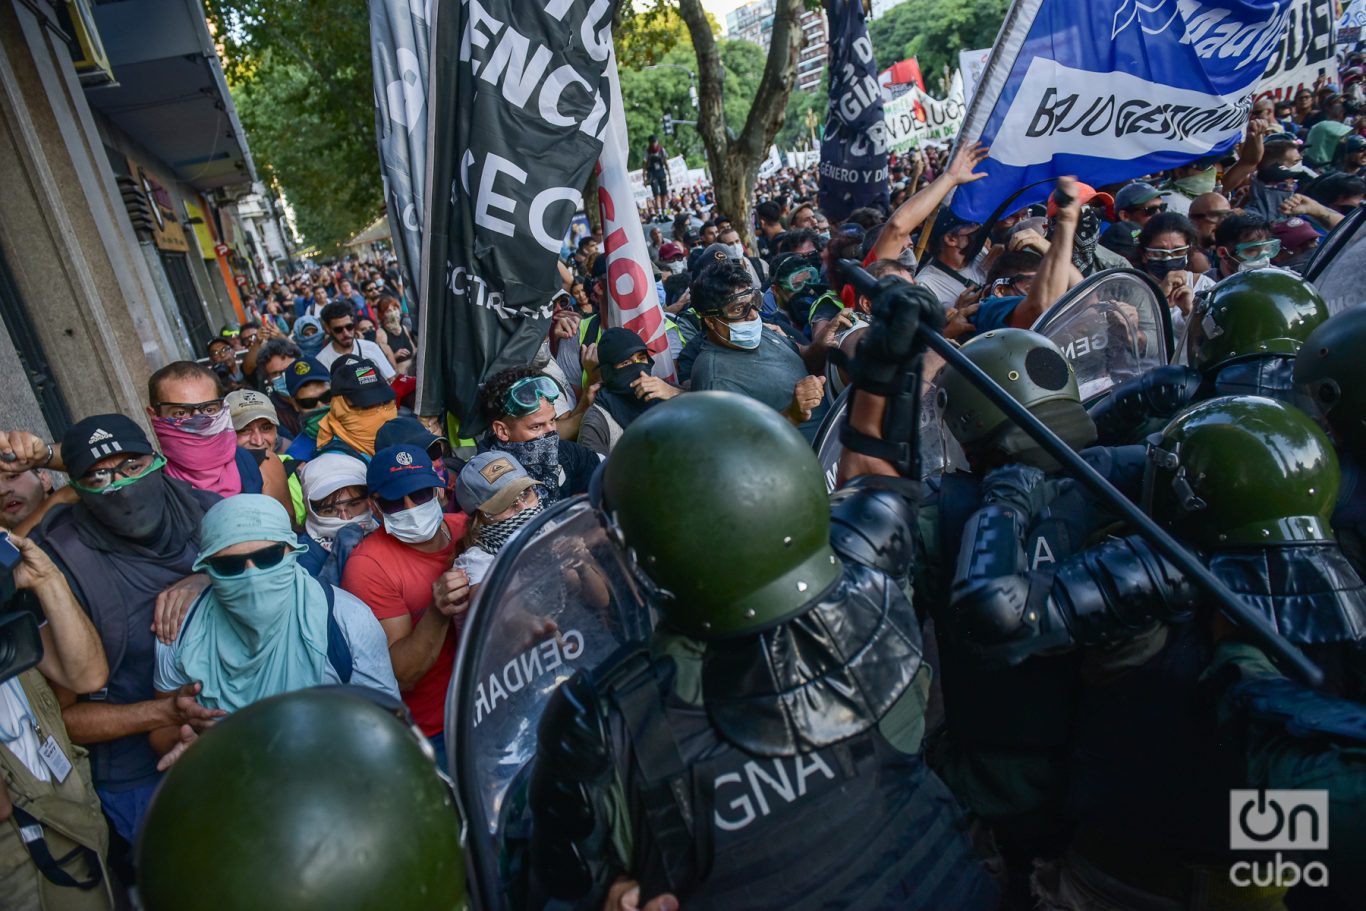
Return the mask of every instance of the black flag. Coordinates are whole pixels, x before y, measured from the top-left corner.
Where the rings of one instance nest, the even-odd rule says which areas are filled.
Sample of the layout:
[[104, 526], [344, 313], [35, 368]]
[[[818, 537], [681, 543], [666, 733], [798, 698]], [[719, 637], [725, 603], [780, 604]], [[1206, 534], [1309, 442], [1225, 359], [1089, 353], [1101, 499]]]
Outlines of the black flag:
[[888, 145], [881, 90], [861, 0], [825, 0], [829, 31], [829, 110], [821, 145], [820, 176], [820, 207], [832, 223], [845, 219], [854, 209], [874, 205], [886, 212], [889, 206], [888, 179]]
[[562, 286], [556, 260], [590, 172], [601, 152], [611, 96], [608, 73], [614, 0], [437, 0], [432, 30], [430, 185], [422, 242], [423, 267], [418, 412], [424, 414], [452, 413], [461, 421], [463, 436], [480, 429], [475, 407], [478, 387], [492, 372], [528, 363], [547, 333], [552, 294]]

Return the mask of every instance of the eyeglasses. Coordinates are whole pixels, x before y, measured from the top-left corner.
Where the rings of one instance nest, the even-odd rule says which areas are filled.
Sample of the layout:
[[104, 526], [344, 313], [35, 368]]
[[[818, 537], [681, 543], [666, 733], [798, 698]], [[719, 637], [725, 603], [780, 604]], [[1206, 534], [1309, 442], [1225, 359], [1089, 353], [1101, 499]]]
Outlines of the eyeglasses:
[[1166, 212], [1168, 208], [1167, 204], [1157, 204], [1139, 208], [1136, 207], [1131, 210], [1150, 217], [1163, 212]]
[[100, 493], [107, 491], [119, 480], [137, 478], [165, 465], [165, 459], [158, 455], [147, 454], [130, 458], [112, 467], [90, 471], [71, 482], [74, 487], [87, 492]]
[[162, 417], [177, 418], [191, 417], [196, 414], [202, 414], [210, 416], [217, 416], [222, 410], [225, 402], [221, 399], [217, 399], [199, 403], [158, 402], [153, 405], [160, 412]]
[[992, 286], [993, 294], [997, 294], [1001, 291], [1011, 287], [1027, 295], [1037, 274], [1035, 273], [1023, 273], [1015, 276], [999, 278], [994, 281]]
[[280, 542], [246, 554], [217, 556], [206, 558], [203, 562], [213, 575], [228, 577], [238, 576], [245, 572], [249, 563], [257, 569], [269, 569], [281, 563], [287, 552], [290, 545]]
[[733, 322], [747, 319], [751, 313], [760, 310], [762, 295], [758, 290], [746, 290], [729, 298], [711, 312], [719, 316], [727, 322]]
[[1245, 262], [1274, 257], [1281, 250], [1281, 243], [1280, 239], [1274, 239], [1249, 241], [1237, 244], [1233, 248], [1234, 257]]
[[[512, 505], [502, 512], [510, 512], [515, 508], [519, 510], [529, 508], [535, 501], [539, 499], [539, 494], [534, 486], [528, 488], [520, 493]], [[482, 509], [481, 512], [485, 518], [490, 519], [495, 517]]]
[[1144, 248], [1144, 252], [1148, 261], [1157, 262], [1163, 262], [1186, 258], [1190, 248], [1188, 244], [1177, 248]]
[[408, 500], [414, 507], [424, 505], [430, 501], [436, 494], [436, 488], [424, 488], [408, 494], [406, 498], [402, 498], [395, 500], [382, 497], [376, 495], [376, 500], [382, 512], [389, 514], [397, 513], [408, 508]]
[[368, 500], [366, 494], [351, 498], [327, 503], [310, 502], [313, 512], [320, 517], [329, 518], [339, 517], [350, 518], [359, 513], [359, 508], [367, 504]]
[[513, 417], [521, 417], [535, 412], [540, 406], [540, 398], [552, 402], [558, 399], [560, 392], [556, 382], [548, 377], [538, 375], [521, 379], [514, 383], [505, 395], [503, 406], [504, 413]]

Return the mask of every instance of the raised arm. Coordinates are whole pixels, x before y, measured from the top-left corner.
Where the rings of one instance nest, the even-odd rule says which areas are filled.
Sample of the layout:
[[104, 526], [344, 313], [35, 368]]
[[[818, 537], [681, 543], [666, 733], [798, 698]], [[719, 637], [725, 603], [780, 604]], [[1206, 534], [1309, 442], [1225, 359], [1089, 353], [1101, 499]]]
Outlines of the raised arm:
[[974, 182], [988, 175], [973, 171], [988, 155], [989, 149], [975, 142], [959, 149], [948, 169], [923, 189], [916, 193], [897, 208], [885, 224], [873, 251], [873, 259], [897, 258], [907, 245], [912, 232], [932, 216], [952, 189], [962, 184]]

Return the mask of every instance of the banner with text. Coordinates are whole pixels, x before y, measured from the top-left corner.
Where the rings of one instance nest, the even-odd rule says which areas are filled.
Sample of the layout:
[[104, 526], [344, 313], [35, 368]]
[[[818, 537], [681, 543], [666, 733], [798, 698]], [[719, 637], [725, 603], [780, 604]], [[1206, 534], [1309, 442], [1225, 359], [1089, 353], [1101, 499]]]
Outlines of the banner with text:
[[888, 210], [888, 151], [882, 93], [861, 0], [825, 0], [829, 32], [829, 107], [821, 149], [819, 172], [820, 207], [833, 223], [844, 220], [854, 209], [873, 205]]
[[562, 286], [556, 260], [588, 177], [602, 151], [612, 96], [612, 2], [603, 0], [435, 0], [430, 104], [433, 112], [432, 185], [423, 239], [424, 299], [420, 339], [418, 412], [431, 415], [446, 409], [460, 420], [464, 436], [482, 429], [475, 405], [479, 385], [492, 373], [529, 362], [546, 335], [553, 293]]
[[[612, 54], [607, 71], [609, 86], [609, 111], [598, 173], [598, 192], [603, 234], [603, 254], [607, 259], [607, 326], [629, 328], [644, 341], [654, 361], [653, 375], [673, 379], [675, 371], [668, 344], [663, 312], [638, 210], [634, 202], [632, 180], [627, 170], [628, 138], [615, 55]], [[669, 162], [672, 173], [676, 160], [686, 177], [686, 161], [680, 156]]]
[[1291, 100], [1300, 88], [1314, 89], [1319, 79], [1336, 84], [1338, 80], [1338, 68], [1334, 48], [1334, 13], [1332, 0], [1293, 0], [1284, 37], [1255, 91], [1255, 98], [1269, 96], [1276, 100]]
[[916, 86], [884, 105], [889, 151], [900, 153], [926, 145], [948, 146], [952, 143], [963, 122], [965, 111], [962, 73], [955, 73], [948, 97], [942, 100], [934, 98]]
[[1244, 131], [1253, 90], [1278, 52], [1291, 10], [1284, 0], [1015, 0], [968, 110], [959, 142], [982, 140], [992, 151], [980, 168], [988, 178], [958, 188], [951, 202], [955, 214], [980, 223], [1017, 191], [1014, 209], [1044, 200], [1051, 191], [1051, 180], [1072, 173], [1097, 186], [1172, 168], [1231, 148]]

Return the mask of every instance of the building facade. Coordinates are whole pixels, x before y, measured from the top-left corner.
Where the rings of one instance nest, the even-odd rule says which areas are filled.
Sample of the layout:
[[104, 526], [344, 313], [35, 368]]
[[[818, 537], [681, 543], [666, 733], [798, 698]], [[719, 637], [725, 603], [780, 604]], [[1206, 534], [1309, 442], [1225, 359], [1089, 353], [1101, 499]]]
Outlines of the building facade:
[[68, 425], [92, 413], [116, 411], [140, 418], [143, 412], [146, 376], [169, 361], [204, 355], [204, 346], [220, 327], [243, 319], [242, 289], [263, 277], [253, 262], [253, 235], [238, 216], [238, 200], [253, 191], [253, 164], [199, 0], [79, 0], [57, 4], [0, 0], [0, 180], [7, 204], [0, 208], [0, 370], [27, 379], [0, 396], [0, 426], [58, 439]]
[[[805, 43], [798, 59], [796, 91], [811, 91], [821, 89], [823, 82], [822, 77], [828, 54], [828, 32], [825, 14], [820, 10], [803, 12], [798, 23], [805, 36]], [[731, 11], [726, 18], [727, 38], [748, 41], [767, 50], [770, 44], [775, 12], [775, 0], [755, 0]]]

